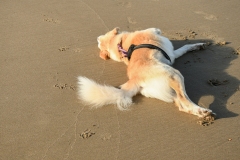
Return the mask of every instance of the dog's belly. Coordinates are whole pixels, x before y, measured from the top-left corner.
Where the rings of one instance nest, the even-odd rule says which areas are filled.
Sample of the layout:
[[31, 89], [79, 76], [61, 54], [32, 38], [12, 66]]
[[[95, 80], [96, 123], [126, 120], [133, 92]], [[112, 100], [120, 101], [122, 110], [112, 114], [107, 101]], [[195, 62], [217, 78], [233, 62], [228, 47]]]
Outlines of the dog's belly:
[[157, 78], [153, 78], [146, 81], [141, 84], [142, 89], [141, 89], [140, 93], [145, 96], [148, 97], [152, 98], [156, 98], [166, 102], [173, 102], [175, 94], [174, 90], [170, 87], [169, 86], [167, 79], [166, 79], [163, 77], [159, 77]]

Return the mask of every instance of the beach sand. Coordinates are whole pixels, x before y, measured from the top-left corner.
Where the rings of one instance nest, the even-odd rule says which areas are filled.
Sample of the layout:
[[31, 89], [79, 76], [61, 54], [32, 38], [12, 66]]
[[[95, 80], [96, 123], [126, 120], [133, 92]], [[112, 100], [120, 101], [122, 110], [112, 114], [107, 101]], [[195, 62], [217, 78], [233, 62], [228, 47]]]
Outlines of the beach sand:
[[[14, 0], [1, 2], [0, 9], [0, 30], [1, 34], [0, 43], [1, 86], [0, 93], [0, 160], [56, 160], [61, 159], [84, 160], [110, 160], [114, 159], [123, 160], [168, 159], [201, 160], [205, 159], [232, 160], [238, 160], [240, 156], [240, 80], [240, 59], [236, 50], [240, 51], [240, 41], [239, 0], [219, 1], [196, 0], [176, 1], [151, 0], [147, 1], [129, 0], [107, 0], [103, 1], [89, 0], [63, 0], [19, 1]], [[199, 125], [197, 117], [179, 111], [173, 104], [137, 95], [130, 111], [121, 112], [113, 105], [105, 106], [99, 109], [92, 109], [88, 106], [83, 105], [77, 98], [77, 77], [81, 75], [95, 80], [100, 83], [116, 86], [123, 84], [127, 80], [125, 64], [109, 60], [105, 61], [100, 59], [96, 38], [117, 26], [122, 30], [131, 31], [153, 27], [160, 28], [165, 36], [171, 40], [176, 49], [187, 43], [210, 42], [212, 43], [204, 50], [189, 53], [176, 60], [173, 66], [181, 72], [185, 78], [186, 91], [192, 100], [201, 106], [212, 109], [217, 115], [217, 119], [208, 126]]]

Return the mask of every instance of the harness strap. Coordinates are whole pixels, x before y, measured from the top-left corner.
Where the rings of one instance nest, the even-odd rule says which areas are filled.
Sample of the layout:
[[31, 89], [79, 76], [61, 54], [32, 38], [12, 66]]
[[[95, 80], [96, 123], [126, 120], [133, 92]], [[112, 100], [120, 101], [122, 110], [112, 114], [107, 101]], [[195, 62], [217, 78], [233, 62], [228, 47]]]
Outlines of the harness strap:
[[157, 46], [150, 44], [144, 44], [136, 45], [132, 44], [129, 48], [126, 55], [127, 55], [129, 61], [131, 57], [133, 51], [140, 48], [143, 48], [156, 49], [160, 51], [161, 51], [161, 52], [165, 57], [167, 59], [171, 62], [171, 60], [167, 53], [162, 49]]

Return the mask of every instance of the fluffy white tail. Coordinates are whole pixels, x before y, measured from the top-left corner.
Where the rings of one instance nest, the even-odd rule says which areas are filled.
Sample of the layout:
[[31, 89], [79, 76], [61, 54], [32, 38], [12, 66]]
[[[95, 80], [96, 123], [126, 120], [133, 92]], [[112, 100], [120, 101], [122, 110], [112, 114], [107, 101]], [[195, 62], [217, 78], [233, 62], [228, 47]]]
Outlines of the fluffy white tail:
[[132, 103], [132, 98], [128, 96], [127, 97], [127, 93], [124, 90], [118, 89], [114, 87], [105, 85], [101, 85], [97, 83], [92, 80], [88, 79], [89, 78], [79, 76], [78, 79], [78, 98], [90, 105], [97, 108], [108, 104], [116, 104], [119, 109], [122, 110], [127, 110], [128, 108]]

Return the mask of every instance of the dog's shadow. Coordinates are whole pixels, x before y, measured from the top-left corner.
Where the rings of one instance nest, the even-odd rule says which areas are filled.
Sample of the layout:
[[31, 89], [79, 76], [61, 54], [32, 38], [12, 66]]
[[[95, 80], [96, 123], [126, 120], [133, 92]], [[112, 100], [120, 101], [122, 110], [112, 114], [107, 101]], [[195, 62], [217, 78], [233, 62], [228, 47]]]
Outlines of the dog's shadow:
[[[203, 39], [205, 40], [190, 40], [186, 41], [176, 40], [172, 41], [173, 45], [175, 49], [179, 48], [184, 45], [189, 43], [210, 42], [212, 43], [212, 45], [206, 46], [205, 50], [196, 51], [188, 53], [177, 59], [174, 64], [173, 67], [177, 69], [181, 72], [184, 77], [185, 85], [187, 93], [191, 100], [197, 104], [204, 107], [208, 107], [212, 110], [217, 114], [217, 118], [225, 118], [238, 116], [238, 114], [232, 112], [227, 109], [227, 105], [234, 105], [234, 102], [229, 102], [229, 98], [237, 92], [239, 91], [239, 87], [240, 81], [232, 75], [230, 75], [226, 70], [231, 66], [229, 65], [234, 65], [233, 60], [239, 57], [233, 53], [233, 48], [229, 47], [226, 45], [221, 46], [221, 45], [214, 44], [209, 40]], [[204, 102], [204, 97], [207, 97], [207, 103]], [[213, 103], [209, 104], [209, 99], [212, 99]]]

